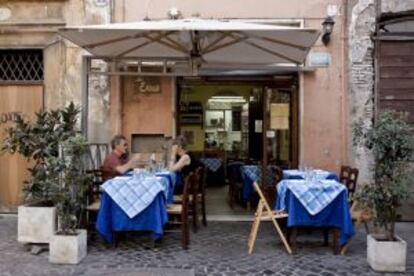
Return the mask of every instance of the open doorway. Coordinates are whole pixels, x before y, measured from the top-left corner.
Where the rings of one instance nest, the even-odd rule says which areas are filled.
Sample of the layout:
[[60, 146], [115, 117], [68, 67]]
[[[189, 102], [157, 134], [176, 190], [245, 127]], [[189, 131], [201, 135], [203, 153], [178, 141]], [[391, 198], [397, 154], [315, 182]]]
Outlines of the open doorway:
[[[297, 129], [297, 122], [293, 122], [297, 117], [296, 103], [296, 76], [289, 76], [281, 79], [253, 80], [230, 80], [181, 79], [177, 81], [178, 86], [177, 107], [177, 133], [183, 135], [187, 138], [188, 148], [196, 158], [201, 159], [207, 169], [207, 210], [209, 215], [250, 215], [249, 208], [245, 208], [251, 204], [240, 201], [232, 202], [229, 192], [229, 184], [232, 178], [230, 167], [234, 162], [241, 162], [247, 165], [260, 165], [263, 160], [263, 148], [265, 136], [267, 147], [267, 160], [284, 167], [294, 166], [297, 153], [297, 137], [294, 133]], [[267, 130], [263, 134], [263, 126]], [[242, 177], [236, 177], [242, 182]], [[263, 120], [266, 115], [268, 120]], [[266, 92], [268, 96], [264, 98]], [[237, 191], [241, 192], [241, 188]]]

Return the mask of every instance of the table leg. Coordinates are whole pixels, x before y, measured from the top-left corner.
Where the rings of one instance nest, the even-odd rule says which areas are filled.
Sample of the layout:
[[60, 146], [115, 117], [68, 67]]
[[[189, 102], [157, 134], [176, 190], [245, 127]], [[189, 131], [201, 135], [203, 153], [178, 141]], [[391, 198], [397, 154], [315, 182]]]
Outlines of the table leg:
[[324, 240], [324, 246], [328, 246], [329, 238], [329, 230], [328, 228], [324, 228], [323, 230]]
[[117, 232], [115, 231], [113, 231], [113, 241], [112, 246], [115, 248], [117, 248], [119, 240], [119, 237]]
[[287, 229], [288, 243], [290, 244], [292, 252], [292, 254], [295, 254], [296, 252], [296, 247], [297, 249], [296, 243], [297, 233], [297, 229], [296, 227], [292, 227]]
[[339, 241], [339, 237], [340, 233], [339, 229], [335, 228], [332, 229], [333, 235], [333, 253], [336, 255], [338, 255], [340, 250]]

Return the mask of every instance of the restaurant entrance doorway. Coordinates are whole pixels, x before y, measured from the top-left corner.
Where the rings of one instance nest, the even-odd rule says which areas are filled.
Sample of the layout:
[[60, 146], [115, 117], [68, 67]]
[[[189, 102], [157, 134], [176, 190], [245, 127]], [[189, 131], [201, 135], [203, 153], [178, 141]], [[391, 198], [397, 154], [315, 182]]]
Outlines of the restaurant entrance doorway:
[[[204, 163], [208, 171], [207, 176], [208, 210], [210, 215], [234, 215], [247, 213], [245, 209], [238, 206], [246, 207], [249, 203], [242, 197], [243, 183], [238, 183], [240, 189], [238, 198], [233, 203], [228, 194], [231, 173], [229, 168], [235, 161], [247, 165], [259, 165], [264, 163], [264, 152], [266, 152], [267, 163], [277, 165], [286, 168], [297, 166], [298, 154], [298, 104], [297, 75], [293, 74], [269, 78], [243, 78], [225, 79], [217, 77], [190, 79], [182, 78], [177, 80], [177, 111], [176, 124], [177, 133], [186, 137], [189, 151]], [[243, 180], [243, 167], [240, 167], [238, 180]], [[233, 208], [228, 207], [231, 202]], [[266, 151], [262, 150], [265, 145]]]

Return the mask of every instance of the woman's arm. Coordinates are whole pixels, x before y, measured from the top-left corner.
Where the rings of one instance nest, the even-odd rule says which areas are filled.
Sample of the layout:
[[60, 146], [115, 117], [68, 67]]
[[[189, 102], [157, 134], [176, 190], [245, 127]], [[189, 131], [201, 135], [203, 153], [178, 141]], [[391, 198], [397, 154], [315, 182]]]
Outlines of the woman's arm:
[[188, 165], [190, 165], [191, 161], [190, 156], [186, 154], [182, 156], [181, 156], [179, 160], [176, 163], [172, 162], [170, 163], [169, 170], [175, 172], [175, 171], [179, 171], [184, 167]]

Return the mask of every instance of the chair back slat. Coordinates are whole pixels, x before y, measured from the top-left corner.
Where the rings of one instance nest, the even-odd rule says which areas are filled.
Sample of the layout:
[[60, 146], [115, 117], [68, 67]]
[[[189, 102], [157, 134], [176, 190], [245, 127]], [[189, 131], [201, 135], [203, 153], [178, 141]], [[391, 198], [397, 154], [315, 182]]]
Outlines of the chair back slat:
[[199, 192], [200, 186], [201, 177], [200, 179], [201, 171], [202, 167], [198, 167], [193, 173], [193, 182], [190, 190], [190, 194], [193, 196], [193, 200], [196, 200], [197, 195]]
[[359, 170], [356, 168], [351, 168], [349, 172], [349, 177], [346, 185], [348, 190], [348, 194], [351, 198], [355, 192], [357, 183], [358, 176], [359, 174]]
[[195, 180], [195, 176], [193, 172], [190, 172], [184, 179], [184, 183], [182, 195], [182, 208], [184, 215], [187, 215], [188, 211], [189, 199], [189, 195], [192, 193]]
[[198, 184], [198, 193], [205, 194], [206, 184], [206, 169], [203, 167], [198, 167], [196, 171]]
[[102, 165], [105, 158], [109, 153], [109, 146], [108, 144], [100, 143], [89, 143], [88, 146], [89, 150], [88, 151], [87, 157], [88, 169], [91, 170], [99, 170]]
[[348, 166], [341, 166], [340, 177], [340, 182], [344, 184], [345, 186], [346, 184], [346, 183], [349, 177], [349, 172], [350, 174], [349, 170], [352, 168]]
[[351, 198], [354, 194], [356, 190], [357, 183], [359, 172], [358, 168], [353, 168], [349, 166], [343, 166], [341, 167], [340, 178], [340, 182], [344, 184], [347, 188], [348, 192], [348, 197]]

